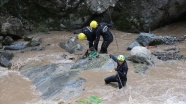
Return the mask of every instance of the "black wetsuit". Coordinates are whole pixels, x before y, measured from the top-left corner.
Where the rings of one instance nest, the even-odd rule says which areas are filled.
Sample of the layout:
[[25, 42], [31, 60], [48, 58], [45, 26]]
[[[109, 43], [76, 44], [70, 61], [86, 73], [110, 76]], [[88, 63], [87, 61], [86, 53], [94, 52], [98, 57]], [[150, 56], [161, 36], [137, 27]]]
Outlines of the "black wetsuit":
[[89, 48], [93, 47], [94, 46], [94, 42], [96, 38], [95, 30], [94, 32], [93, 29], [91, 27], [87, 26], [86, 28], [85, 26], [82, 30], [82, 32], [86, 35], [87, 39], [89, 42]]
[[111, 25], [113, 24], [108, 24], [103, 22], [99, 24], [95, 31], [97, 32], [95, 32], [96, 34], [96, 39], [94, 45], [94, 47], [97, 51], [99, 42], [100, 39], [100, 36], [104, 37], [103, 38], [103, 42], [101, 48], [100, 53], [107, 53], [107, 49], [110, 44], [113, 40], [113, 36], [111, 32], [109, 31], [109, 27], [113, 26]]
[[[125, 86], [127, 81], [127, 77], [128, 67], [126, 61], [123, 61], [125, 62], [121, 65], [120, 66], [116, 57], [112, 55], [109, 56], [117, 63], [117, 68], [115, 69], [117, 72], [117, 74], [115, 75], [113, 75], [109, 77], [105, 78], [105, 83], [107, 84], [111, 82], [118, 82], [119, 88], [120, 89]], [[122, 86], [121, 84], [122, 82]]]

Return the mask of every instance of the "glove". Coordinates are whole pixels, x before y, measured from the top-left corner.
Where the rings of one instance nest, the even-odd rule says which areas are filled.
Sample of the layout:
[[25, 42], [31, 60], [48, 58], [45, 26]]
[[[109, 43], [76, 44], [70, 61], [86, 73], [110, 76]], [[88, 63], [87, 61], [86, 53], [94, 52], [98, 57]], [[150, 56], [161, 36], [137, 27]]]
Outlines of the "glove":
[[109, 56], [111, 59], [111, 54]]
[[118, 71], [117, 67], [116, 69], [115, 67], [115, 71]]

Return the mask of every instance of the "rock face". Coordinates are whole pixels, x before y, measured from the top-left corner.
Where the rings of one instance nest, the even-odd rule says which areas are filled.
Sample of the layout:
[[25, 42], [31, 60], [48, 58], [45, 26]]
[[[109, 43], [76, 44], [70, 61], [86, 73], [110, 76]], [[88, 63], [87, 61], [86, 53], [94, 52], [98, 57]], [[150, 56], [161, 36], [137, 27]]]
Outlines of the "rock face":
[[[186, 15], [186, 0], [166, 0], [162, 1], [156, 0], [135, 0], [131, 1], [123, 0], [55, 0], [49, 1], [43, 0], [37, 1], [29, 0], [25, 1], [13, 0], [9, 0], [1, 5], [2, 9], [1, 8], [0, 13], [9, 14], [17, 17], [22, 20], [25, 29], [29, 30], [30, 29], [36, 29], [40, 30], [44, 29], [53, 30], [59, 30], [65, 28], [69, 29], [80, 28], [84, 26], [89, 24], [91, 20], [95, 19], [99, 22], [104, 21], [110, 22], [111, 21], [109, 16], [110, 12], [116, 27], [121, 30], [135, 32], [144, 31], [148, 31], [171, 22], [174, 20]], [[6, 23], [3, 27], [10, 27], [12, 23]], [[112, 9], [108, 10], [109, 7], [113, 7]], [[24, 21], [28, 19], [30, 21]], [[34, 12], [33, 10], [34, 7]]]
[[186, 1], [184, 0], [141, 0], [134, 0], [130, 1], [124, 0], [119, 0], [114, 9], [114, 12], [112, 13], [115, 24], [120, 30], [133, 31], [139, 32], [140, 31], [145, 30], [143, 31], [148, 31], [156, 28], [171, 22], [180, 17], [184, 15], [185, 17], [186, 13]]

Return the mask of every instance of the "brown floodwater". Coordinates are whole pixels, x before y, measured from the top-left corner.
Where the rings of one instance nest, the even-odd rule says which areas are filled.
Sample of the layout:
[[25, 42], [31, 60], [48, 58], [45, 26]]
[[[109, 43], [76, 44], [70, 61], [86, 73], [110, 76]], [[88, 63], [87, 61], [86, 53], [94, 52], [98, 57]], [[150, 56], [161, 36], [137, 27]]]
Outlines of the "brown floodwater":
[[[105, 85], [104, 78], [109, 76], [115, 74], [114, 69], [92, 69], [83, 71], [78, 75], [87, 80], [83, 87], [85, 90], [80, 94], [74, 96], [70, 98], [65, 101], [66, 103], [75, 104], [77, 100], [88, 98], [90, 96], [94, 95], [98, 96], [103, 99], [102, 104], [166, 104], [186, 104], [186, 61], [181, 61], [172, 60], [168, 61], [159, 61], [152, 66], [147, 70], [146, 74], [142, 76], [134, 72], [134, 68], [132, 64], [128, 61], [129, 70], [128, 75], [128, 79], [126, 87], [119, 90], [116, 83]], [[54, 31], [49, 34], [39, 33], [36, 35], [32, 35], [36, 38], [41, 38], [42, 42], [41, 47], [46, 47], [45, 51], [25, 51], [23, 54], [19, 51], [11, 51], [17, 55], [12, 59], [13, 66], [11, 71], [4, 68], [0, 68], [0, 104], [24, 104], [28, 103], [35, 104], [54, 104], [58, 102], [47, 100], [48, 101], [39, 98], [40, 94], [36, 89], [32, 82], [28, 79], [20, 75], [19, 70], [20, 67], [26, 64], [37, 63], [45, 64], [56, 63], [65, 63], [67, 60], [61, 60], [61, 55], [66, 54], [72, 57], [80, 57], [78, 56], [69, 54], [59, 47], [59, 43], [64, 41], [75, 35], [70, 32], [64, 32]], [[122, 54], [128, 56], [131, 52], [126, 50], [131, 43], [137, 36], [137, 34], [121, 32], [116, 30], [112, 32], [116, 39], [113, 41], [108, 49], [109, 53], [116, 55]], [[174, 24], [166, 26], [151, 32], [157, 35], [186, 35], [186, 22], [180, 23]], [[186, 55], [186, 41], [184, 41], [174, 46], [168, 45], [160, 45], [150, 51], [157, 51], [161, 50], [175, 47], [180, 49], [180, 54]], [[89, 47], [87, 41], [80, 41], [85, 48]]]

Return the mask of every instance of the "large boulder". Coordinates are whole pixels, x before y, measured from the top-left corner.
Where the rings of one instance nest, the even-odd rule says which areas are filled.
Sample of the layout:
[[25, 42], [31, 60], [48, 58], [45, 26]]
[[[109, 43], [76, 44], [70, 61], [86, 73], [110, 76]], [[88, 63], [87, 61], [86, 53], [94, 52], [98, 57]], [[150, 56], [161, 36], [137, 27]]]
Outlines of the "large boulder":
[[77, 38], [75, 37], [71, 37], [70, 39], [65, 42], [61, 42], [60, 45], [60, 47], [64, 49], [68, 52], [72, 54], [76, 54], [82, 51], [83, 47], [77, 42]]
[[131, 50], [133, 47], [138, 46], [147, 46], [155, 44], [155, 45], [163, 43], [162, 38], [162, 37], [155, 36], [154, 34], [146, 33], [140, 33], [139, 35], [131, 44], [127, 49], [127, 50]]
[[146, 63], [150, 65], [152, 65], [154, 63], [152, 59], [151, 61], [152, 54], [151, 56], [151, 51], [144, 47], [140, 46], [136, 46], [131, 50], [130, 55], [130, 60], [136, 63]]
[[23, 28], [23, 25], [20, 19], [12, 17], [8, 17], [10, 18], [7, 18], [5, 23], [2, 23], [1, 31], [4, 35], [8, 35], [9, 34], [14, 35], [18, 37], [22, 37], [24, 35], [25, 31]]

